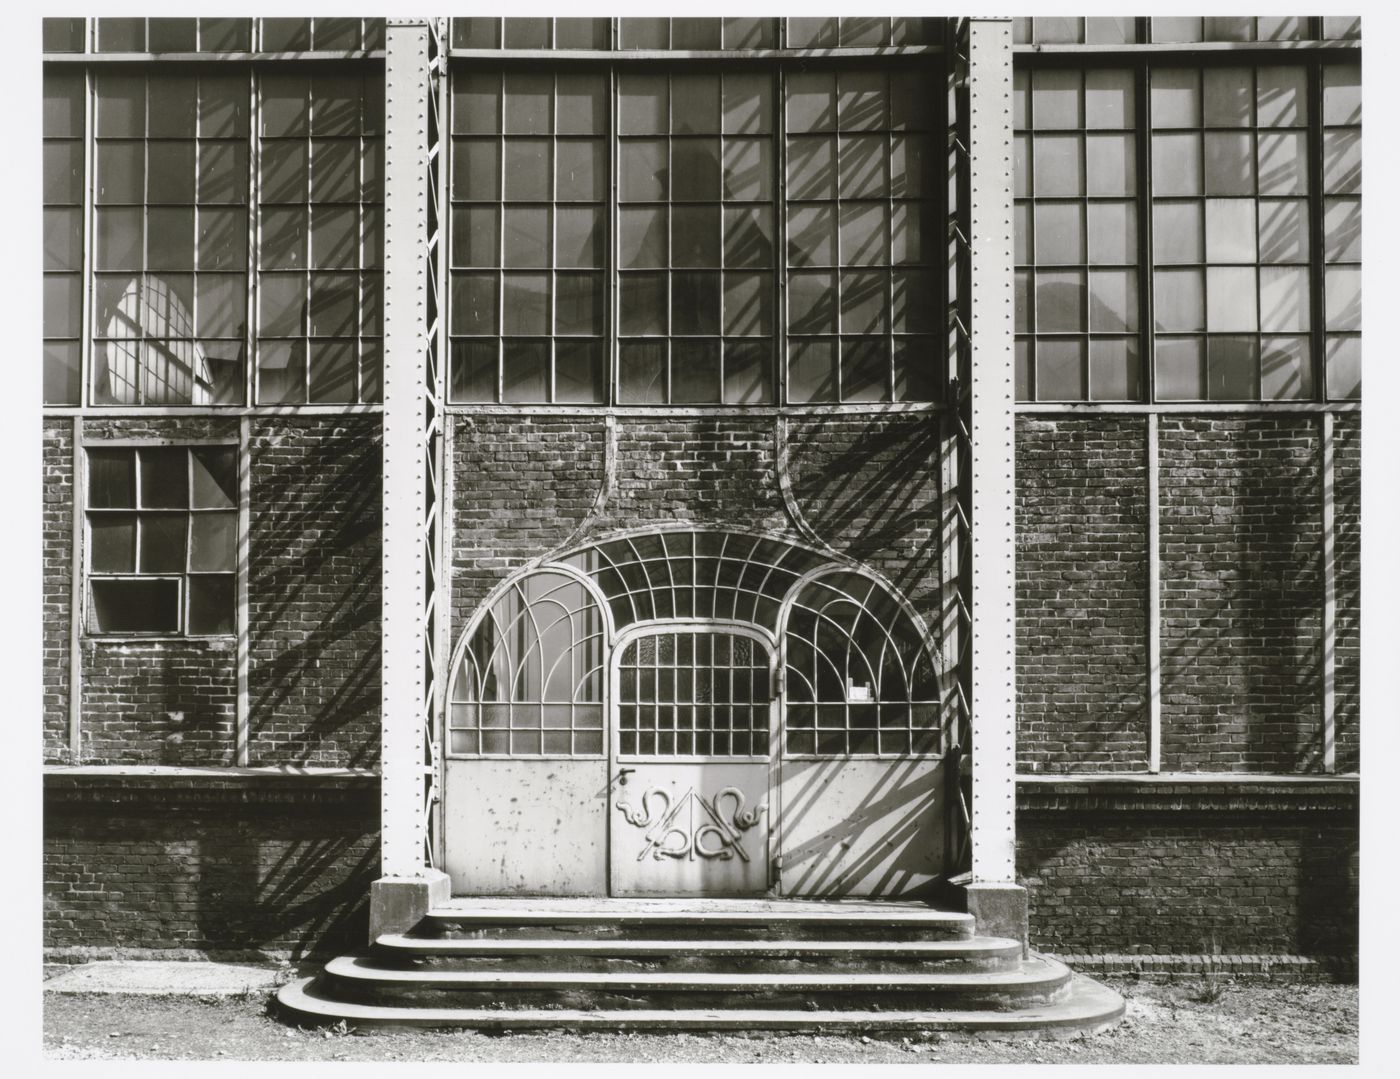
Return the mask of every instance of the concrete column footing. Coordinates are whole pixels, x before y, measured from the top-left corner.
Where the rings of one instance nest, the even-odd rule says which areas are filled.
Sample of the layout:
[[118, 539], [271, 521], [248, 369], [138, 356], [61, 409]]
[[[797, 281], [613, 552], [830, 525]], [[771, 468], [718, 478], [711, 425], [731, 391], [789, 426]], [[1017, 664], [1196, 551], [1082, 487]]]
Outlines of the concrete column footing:
[[383, 877], [371, 883], [369, 921], [369, 943], [373, 944], [381, 935], [406, 933], [419, 923], [432, 907], [445, 903], [451, 896], [450, 879], [444, 872], [425, 868], [419, 877]]

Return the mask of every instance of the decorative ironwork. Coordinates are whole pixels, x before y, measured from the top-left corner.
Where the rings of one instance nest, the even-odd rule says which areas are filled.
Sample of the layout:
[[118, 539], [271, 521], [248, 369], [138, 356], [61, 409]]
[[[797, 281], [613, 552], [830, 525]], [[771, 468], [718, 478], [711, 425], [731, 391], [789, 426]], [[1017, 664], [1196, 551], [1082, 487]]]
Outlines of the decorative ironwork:
[[[654, 860], [691, 858], [732, 860], [736, 855], [745, 862], [751, 860], [741, 843], [743, 833], [755, 827], [767, 808], [766, 802], [746, 810], [746, 796], [739, 788], [731, 786], [722, 789], [709, 801], [691, 787], [672, 807], [670, 794], [661, 787], [649, 787], [640, 798], [640, 811], [620, 799], [615, 804], [630, 825], [648, 830], [644, 833], [645, 842], [636, 859], [643, 862], [649, 854]], [[733, 809], [727, 818], [721, 808], [726, 799], [732, 799]], [[709, 835], [718, 838], [718, 846], [707, 846], [705, 840]], [[698, 825], [695, 821], [695, 808], [698, 804], [703, 814]], [[663, 807], [656, 813], [652, 812], [653, 801], [659, 799]]]

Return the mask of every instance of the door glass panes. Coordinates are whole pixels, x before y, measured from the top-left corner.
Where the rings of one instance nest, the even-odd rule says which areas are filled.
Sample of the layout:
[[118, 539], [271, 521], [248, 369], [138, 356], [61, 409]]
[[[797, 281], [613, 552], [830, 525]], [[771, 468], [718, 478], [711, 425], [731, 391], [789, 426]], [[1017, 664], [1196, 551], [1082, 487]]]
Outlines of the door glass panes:
[[1135, 136], [1136, 80], [1129, 69], [1035, 69], [1015, 72], [1014, 94], [1018, 173], [1015, 207], [1016, 312], [1018, 397], [1038, 401], [1127, 401], [1141, 399], [1139, 341], [1138, 218]]
[[379, 400], [381, 379], [382, 203], [382, 132], [383, 80], [381, 75], [339, 74], [268, 74], [260, 80], [259, 177], [259, 231], [256, 328], [257, 404], [348, 403]]
[[1309, 114], [1306, 69], [1300, 66], [1157, 68], [1151, 74], [1155, 371], [1157, 398], [1164, 400], [1242, 400], [1308, 398], [1314, 394], [1310, 348], [1311, 312], [1307, 145]]
[[1324, 310], [1326, 390], [1329, 399], [1359, 398], [1361, 382], [1360, 332], [1361, 302], [1361, 152], [1360, 148], [1361, 88], [1359, 65], [1325, 66], [1322, 71], [1322, 199], [1324, 210]]
[[773, 400], [774, 277], [773, 82], [770, 74], [727, 73], [674, 75], [624, 72], [618, 75], [618, 402], [763, 404]]
[[621, 756], [668, 757], [768, 757], [771, 702], [769, 655], [767, 649], [750, 637], [724, 633], [684, 631], [646, 636], [625, 645], [620, 660], [616, 692], [618, 714], [617, 751]]
[[884, 589], [872, 580], [854, 573], [830, 573], [804, 586], [795, 598], [787, 620], [785, 643], [785, 753], [790, 756], [818, 756], [931, 754], [940, 750], [939, 705], [932, 659], [915, 625]]
[[68, 73], [45, 73], [43, 91], [43, 327], [44, 343], [43, 400], [46, 405], [80, 404], [84, 222], [84, 136], [85, 85], [82, 73]]
[[231, 446], [90, 449], [88, 453], [87, 570], [90, 582], [89, 633], [180, 633], [191, 636], [226, 635], [234, 632], [235, 573], [237, 566], [237, 451]]
[[593, 73], [532, 73], [464, 72], [453, 83], [451, 217], [451, 397], [453, 401], [591, 403], [604, 401], [606, 309], [605, 269], [608, 231], [607, 76]]
[[920, 72], [839, 70], [790, 73], [785, 79], [787, 384], [789, 402], [929, 400], [937, 359], [939, 279], [934, 270], [942, 256], [932, 195], [942, 166], [935, 148], [933, 83]]
[[94, 404], [242, 404], [247, 301], [248, 175], [247, 157], [249, 76], [247, 70], [198, 75], [171, 73], [133, 74], [104, 71], [96, 76], [93, 234], [92, 399]]
[[599, 756], [603, 751], [603, 620], [590, 592], [575, 577], [545, 570], [519, 579], [491, 605], [465, 646], [453, 675], [448, 715], [449, 754], [530, 757]]

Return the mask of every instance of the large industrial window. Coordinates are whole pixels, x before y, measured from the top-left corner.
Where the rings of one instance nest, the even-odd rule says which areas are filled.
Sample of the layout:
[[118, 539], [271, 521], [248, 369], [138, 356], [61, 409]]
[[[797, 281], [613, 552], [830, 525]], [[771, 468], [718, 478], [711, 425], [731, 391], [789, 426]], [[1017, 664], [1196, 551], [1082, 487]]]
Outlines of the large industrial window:
[[[943, 193], [940, 84], [923, 57], [871, 68], [631, 66], [559, 69], [554, 75], [514, 68], [482, 71], [480, 61], [453, 74], [451, 198], [451, 399], [460, 402], [659, 405], [930, 401], [943, 351], [938, 338], [943, 248], [938, 239]], [[620, 20], [620, 48], [755, 47], [776, 30], [764, 20], [661, 20]], [[604, 34], [588, 20], [504, 20], [507, 47], [571, 47]], [[892, 23], [879, 18], [868, 28], [834, 20], [788, 20], [787, 43], [821, 37], [830, 21], [831, 44], [890, 43]], [[496, 20], [457, 20], [453, 40], [471, 48], [498, 48], [503, 30]]]
[[[1360, 66], [1341, 62], [1273, 63], [1274, 55], [1246, 63], [1228, 53], [1213, 64], [1135, 63], [1122, 52], [1101, 57], [1098, 66], [1051, 64], [1022, 67], [1015, 74], [1017, 393], [1024, 402], [1349, 400], [1360, 394]], [[1238, 33], [1288, 35], [1263, 19]], [[1060, 32], [1037, 27], [1037, 39]]]
[[88, 449], [87, 508], [88, 632], [97, 634], [224, 635], [234, 633], [237, 516], [237, 449], [231, 446], [159, 447]]
[[[364, 52], [383, 47], [382, 19], [147, 19], [45, 19], [44, 45], [56, 58], [46, 66], [44, 89], [44, 403], [108, 406], [347, 404], [379, 401], [381, 380], [382, 144], [383, 79], [380, 66]], [[219, 63], [195, 62], [198, 52], [263, 54], [255, 64], [226, 56]], [[62, 53], [103, 54], [99, 63], [63, 65]], [[316, 64], [284, 61], [311, 53]]]

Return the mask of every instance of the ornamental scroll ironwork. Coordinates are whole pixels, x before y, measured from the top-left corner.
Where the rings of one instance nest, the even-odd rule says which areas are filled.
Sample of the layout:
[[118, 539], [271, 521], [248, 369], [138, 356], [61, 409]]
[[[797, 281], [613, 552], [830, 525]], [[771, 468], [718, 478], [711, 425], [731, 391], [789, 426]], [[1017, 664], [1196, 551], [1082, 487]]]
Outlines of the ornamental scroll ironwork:
[[[709, 801], [692, 787], [672, 806], [670, 795], [665, 789], [653, 786], [647, 789], [639, 800], [641, 809], [634, 809], [630, 803], [618, 800], [616, 806], [630, 825], [644, 829], [645, 844], [636, 857], [641, 862], [649, 855], [655, 860], [694, 858], [730, 860], [737, 856], [747, 863], [750, 859], [741, 842], [743, 833], [755, 827], [767, 808], [766, 802], [746, 810], [746, 795], [734, 786], [723, 788]], [[727, 817], [724, 812], [726, 800], [732, 801], [733, 809]], [[697, 805], [702, 811], [697, 825], [695, 810]], [[653, 807], [659, 800], [661, 808], [653, 814]], [[718, 842], [710, 846], [712, 838]]]

